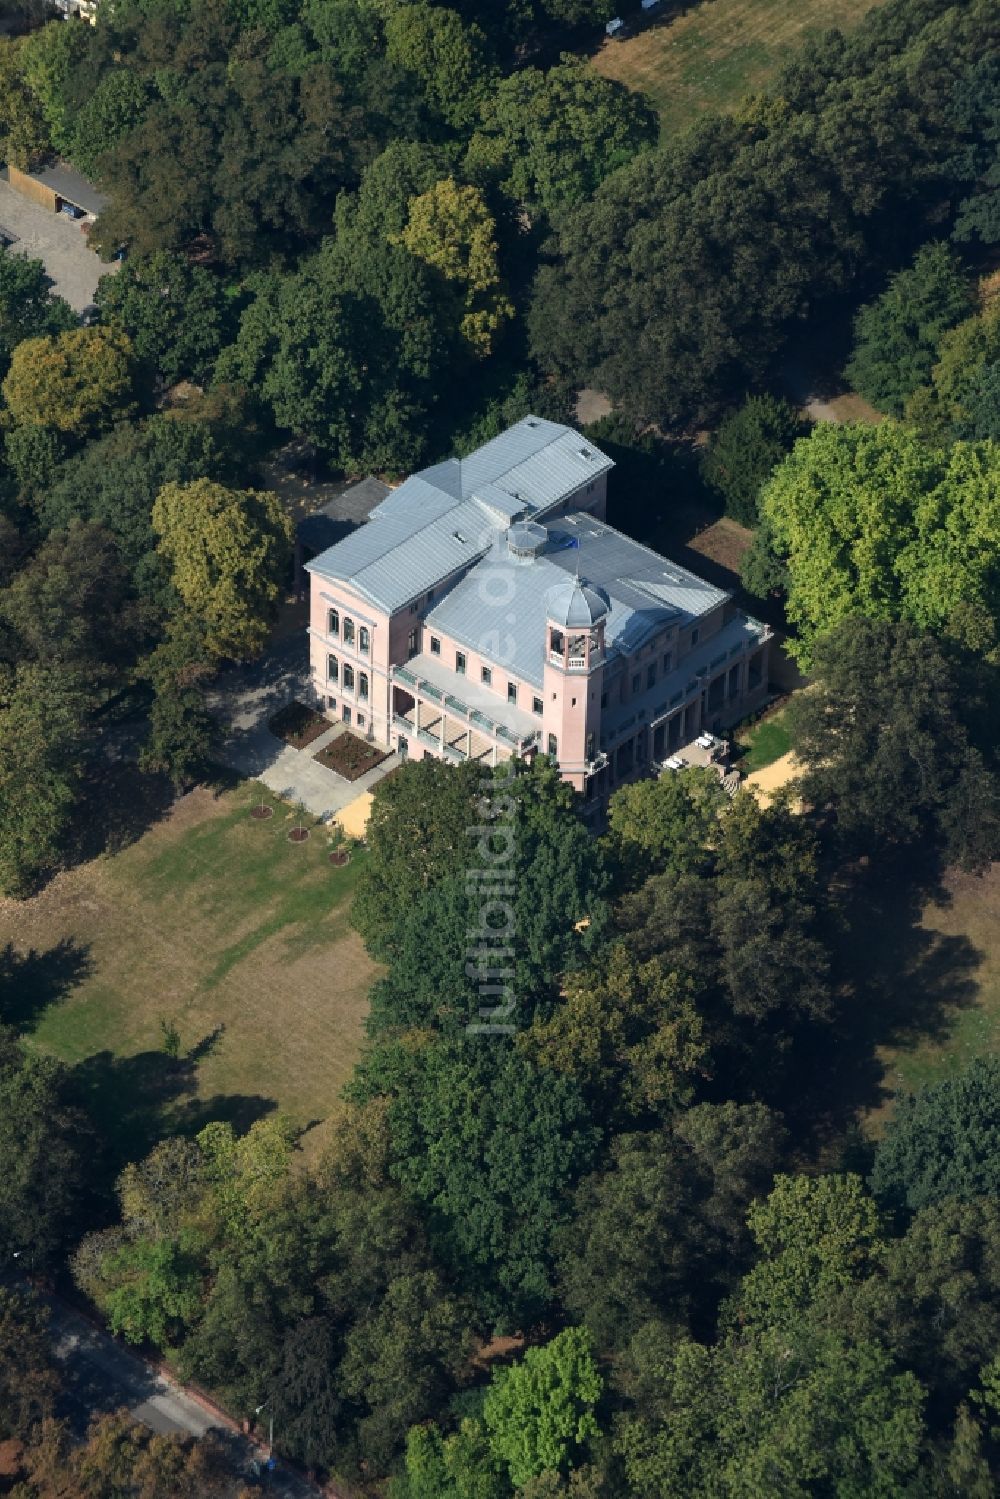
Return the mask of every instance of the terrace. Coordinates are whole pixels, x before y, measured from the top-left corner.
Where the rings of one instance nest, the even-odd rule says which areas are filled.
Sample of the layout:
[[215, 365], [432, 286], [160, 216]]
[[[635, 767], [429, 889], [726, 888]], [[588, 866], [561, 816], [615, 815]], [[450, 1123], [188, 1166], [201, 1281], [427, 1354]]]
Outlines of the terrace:
[[513, 705], [507, 704], [495, 693], [467, 677], [442, 666], [438, 660], [428, 655], [417, 655], [404, 666], [394, 667], [392, 675], [393, 713], [394, 724], [405, 735], [413, 735], [455, 762], [471, 758], [492, 764], [528, 750], [537, 740], [541, 728], [537, 718]]

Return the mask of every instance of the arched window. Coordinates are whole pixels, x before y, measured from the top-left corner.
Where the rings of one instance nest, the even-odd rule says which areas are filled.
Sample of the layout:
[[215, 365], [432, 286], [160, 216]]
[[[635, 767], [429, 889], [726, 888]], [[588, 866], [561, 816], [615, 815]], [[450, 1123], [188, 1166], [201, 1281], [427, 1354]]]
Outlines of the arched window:
[[345, 617], [343, 627], [343, 635], [344, 643], [348, 645], [353, 645], [355, 633], [355, 628], [353, 620], [349, 617]]
[[365, 626], [360, 626], [358, 636], [358, 646], [361, 653], [367, 654], [369, 650], [369, 631]]
[[338, 658], [334, 654], [329, 654], [327, 665], [327, 677], [329, 682], [337, 682], [339, 674]]
[[339, 630], [340, 626], [338, 610], [332, 608], [328, 610], [328, 635], [335, 637], [339, 635]]
[[369, 682], [368, 675], [363, 672], [359, 674], [358, 683], [358, 695], [360, 699], [367, 699], [369, 694]]
[[351, 664], [345, 663], [343, 671], [343, 684], [345, 689], [353, 689], [354, 685], [354, 672]]

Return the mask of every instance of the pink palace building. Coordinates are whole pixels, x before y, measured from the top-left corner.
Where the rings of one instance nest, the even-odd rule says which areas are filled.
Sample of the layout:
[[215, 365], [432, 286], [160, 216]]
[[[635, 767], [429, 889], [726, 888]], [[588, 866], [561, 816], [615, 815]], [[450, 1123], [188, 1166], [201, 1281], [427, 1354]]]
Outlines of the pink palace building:
[[317, 702], [324, 711], [405, 757], [497, 763], [511, 756], [550, 755], [572, 785], [596, 806], [617, 785], [646, 772], [705, 731], [719, 733], [761, 705], [767, 694], [769, 630], [735, 608], [730, 595], [615, 530], [604, 520], [611, 459], [569, 427], [528, 416], [462, 460], [452, 459], [411, 476], [376, 506], [366, 523], [309, 562], [311, 675]]

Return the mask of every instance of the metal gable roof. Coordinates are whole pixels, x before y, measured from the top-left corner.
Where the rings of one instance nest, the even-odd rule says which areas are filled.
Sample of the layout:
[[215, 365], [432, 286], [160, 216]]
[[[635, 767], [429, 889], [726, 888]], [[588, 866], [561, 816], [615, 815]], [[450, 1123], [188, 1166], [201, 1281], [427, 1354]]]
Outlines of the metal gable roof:
[[367, 524], [308, 563], [307, 570], [349, 583], [375, 604], [392, 613], [484, 553], [515, 517], [552, 506], [591, 476], [606, 472], [613, 463], [572, 429], [529, 416], [464, 459], [450, 459], [411, 476], [374, 509]]

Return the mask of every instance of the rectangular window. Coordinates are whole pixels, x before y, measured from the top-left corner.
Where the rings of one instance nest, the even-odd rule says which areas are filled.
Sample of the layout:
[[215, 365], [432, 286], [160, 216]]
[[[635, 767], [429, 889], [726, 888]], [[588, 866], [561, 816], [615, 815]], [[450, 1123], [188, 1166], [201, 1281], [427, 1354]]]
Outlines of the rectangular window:
[[533, 697], [532, 702], [532, 711], [537, 715], [542, 715], [543, 711], [543, 702], [541, 698], [537, 697]]
[[431, 636], [430, 641], [430, 653], [433, 655], [440, 656], [441, 652], [441, 643], [438, 637]]
[[363, 713], [359, 712], [357, 716], [357, 723], [358, 727], [365, 727], [365, 717]]
[[464, 675], [466, 671], [466, 658], [465, 653], [456, 650], [455, 665], [456, 674]]
[[693, 648], [698, 642], [699, 638], [699, 632], [698, 628], [694, 628], [691, 632], [690, 644]]
[[594, 760], [595, 742], [595, 737], [593, 732], [589, 732], [586, 737], [586, 742], [585, 757], [588, 762]]
[[507, 687], [507, 699], [510, 704], [516, 705], [517, 699], [517, 684], [513, 682], [508, 682]]
[[342, 707], [342, 719], [345, 724], [350, 725], [352, 716], [350, 707], [345, 703]]
[[484, 666], [481, 669], [481, 681], [487, 685], [491, 685], [492, 681], [492, 673], [491, 668]]
[[646, 682], [647, 688], [651, 688], [655, 684], [656, 678], [656, 668], [655, 663], [648, 666], [646, 677]]
[[640, 691], [641, 685], [641, 674], [637, 673], [632, 676], [632, 693], [636, 694]]
[[557, 739], [556, 735], [550, 733], [547, 738], [547, 753], [553, 757], [557, 757]]
[[663, 654], [663, 664], [662, 668], [665, 675], [670, 672], [672, 665], [672, 652], [668, 651]]
[[408, 634], [408, 657], [411, 658], [417, 654], [418, 631], [414, 630]]

